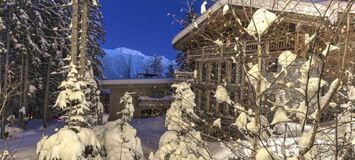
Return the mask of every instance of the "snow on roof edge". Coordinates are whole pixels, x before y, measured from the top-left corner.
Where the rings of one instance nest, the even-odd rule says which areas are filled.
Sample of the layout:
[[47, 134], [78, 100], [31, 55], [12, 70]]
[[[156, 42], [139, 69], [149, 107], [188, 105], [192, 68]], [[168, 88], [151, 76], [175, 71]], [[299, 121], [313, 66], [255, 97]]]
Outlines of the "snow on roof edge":
[[[336, 21], [338, 16], [336, 11], [340, 12], [345, 10], [347, 2], [340, 2], [331, 6], [327, 12], [327, 7], [328, 3], [318, 3], [302, 1], [286, 0], [280, 0], [276, 2], [278, 4], [274, 4], [275, 0], [266, 0], [260, 1], [256, 0], [252, 0], [250, 5], [250, 0], [219, 0], [212, 5], [207, 11], [207, 12], [197, 18], [195, 22], [189, 25], [174, 37], [171, 44], [174, 46], [178, 41], [184, 37], [195, 28], [195, 24], [199, 25], [208, 18], [209, 14], [216, 12], [226, 4], [238, 6], [251, 6], [254, 8], [264, 8], [270, 10], [279, 11], [283, 11], [291, 13], [295, 13], [313, 16], [319, 16], [326, 11], [326, 16], [332, 21]], [[353, 5], [351, 9], [350, 13], [355, 13], [355, 5]]]

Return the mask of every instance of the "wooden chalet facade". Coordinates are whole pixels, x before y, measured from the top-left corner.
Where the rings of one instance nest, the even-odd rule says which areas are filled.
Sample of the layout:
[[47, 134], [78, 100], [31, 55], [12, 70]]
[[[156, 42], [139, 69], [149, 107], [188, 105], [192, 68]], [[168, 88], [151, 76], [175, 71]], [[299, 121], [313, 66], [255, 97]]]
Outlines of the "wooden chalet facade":
[[164, 114], [166, 110], [170, 107], [171, 100], [171, 84], [175, 81], [172, 79], [122, 79], [118, 80], [104, 80], [99, 83], [103, 90], [103, 93], [101, 98], [104, 105], [105, 111], [110, 114], [109, 120], [114, 120], [118, 118], [117, 112], [121, 111], [123, 106], [120, 103], [120, 98], [127, 92], [132, 93], [133, 102], [133, 106], [135, 107], [134, 117], [137, 118], [159, 115], [160, 114]]
[[[195, 22], [184, 29], [173, 39], [172, 44], [174, 48], [185, 53], [191, 72], [197, 71], [197, 76], [193, 83], [193, 89], [196, 94], [196, 104], [201, 107], [201, 110], [209, 115], [230, 115], [233, 111], [225, 104], [218, 104], [213, 97], [215, 89], [218, 85], [225, 84], [230, 94], [232, 100], [247, 106], [250, 102], [251, 96], [250, 86], [245, 82], [245, 74], [243, 69], [241, 63], [247, 64], [251, 62], [257, 63], [257, 43], [254, 38], [240, 31], [247, 26], [249, 22], [248, 20], [258, 8], [264, 8], [278, 15], [282, 13], [282, 21], [272, 25], [266, 34], [262, 36], [262, 55], [263, 72], [272, 72], [277, 70], [277, 58], [280, 53], [284, 51], [289, 50], [298, 55], [299, 60], [306, 60], [308, 53], [312, 50], [304, 45], [307, 32], [310, 36], [316, 32], [323, 24], [336, 24], [343, 17], [341, 13], [345, 10], [346, 3], [341, 3], [335, 10], [332, 6], [327, 10], [327, 6], [328, 1], [321, 3], [316, 3], [280, 0], [281, 1], [265, 0], [219, 0], [209, 8], [207, 12], [197, 18]], [[349, 64], [353, 65], [355, 52], [355, 6], [351, 10], [350, 18], [352, 27], [350, 31], [349, 45], [353, 47], [349, 49], [347, 60]], [[318, 33], [324, 42], [330, 40], [330, 36], [331, 30], [322, 29], [323, 32]], [[344, 38], [344, 34], [340, 34], [335, 37], [338, 41], [338, 46], [343, 44]], [[338, 58], [334, 58], [328, 67], [336, 67], [340, 63]], [[247, 56], [243, 58], [237, 58], [238, 51], [244, 52]], [[223, 7], [228, 4], [229, 8], [227, 13], [223, 14]], [[213, 42], [218, 39], [222, 41], [224, 45], [217, 45]], [[326, 22], [318, 15], [323, 14], [329, 19]], [[319, 44], [319, 48], [324, 48], [323, 44]], [[238, 37], [238, 45], [236, 42], [236, 37]], [[339, 53], [345, 48], [343, 47]]]

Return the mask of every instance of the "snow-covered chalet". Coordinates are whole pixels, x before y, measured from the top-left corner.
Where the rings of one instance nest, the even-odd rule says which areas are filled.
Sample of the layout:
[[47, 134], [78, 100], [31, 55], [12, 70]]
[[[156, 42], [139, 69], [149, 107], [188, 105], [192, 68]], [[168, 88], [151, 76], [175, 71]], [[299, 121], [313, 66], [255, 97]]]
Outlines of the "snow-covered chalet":
[[[268, 72], [274, 72], [279, 69], [277, 63], [277, 58], [280, 53], [284, 51], [289, 50], [296, 54], [300, 60], [307, 60], [309, 52], [319, 52], [319, 48], [326, 48], [323, 44], [317, 42], [329, 42], [336, 39], [336, 45], [340, 47], [339, 53], [332, 54], [335, 58], [330, 58], [327, 67], [338, 67], [340, 59], [336, 58], [344, 49], [345, 33], [341, 30], [335, 37], [331, 37], [329, 33], [335, 32], [335, 28], [327, 28], [327, 24], [335, 26], [342, 26], [350, 22], [351, 27], [348, 42], [352, 48], [348, 48], [349, 53], [346, 59], [349, 68], [354, 71], [355, 37], [355, 7], [346, 8], [348, 1], [336, 1], [328, 7], [331, 1], [322, 1], [318, 2], [285, 0], [219, 0], [209, 7], [207, 11], [200, 16], [192, 23], [175, 36], [172, 42], [174, 48], [186, 54], [186, 59], [189, 67], [189, 71], [197, 73], [197, 75], [192, 83], [193, 89], [196, 95], [196, 103], [206, 115], [229, 115], [234, 111], [226, 104], [219, 104], [213, 97], [217, 86], [225, 83], [232, 100], [246, 106], [251, 103], [250, 99], [251, 89], [245, 79], [245, 71], [240, 63], [257, 62], [257, 41], [251, 36], [242, 32], [242, 28], [246, 28], [251, 18], [257, 9], [263, 8], [282, 17], [282, 20], [272, 24], [262, 38], [262, 55], [263, 73]], [[315, 34], [318, 34], [320, 38], [314, 42], [317, 47], [311, 48], [306, 46], [304, 42]], [[247, 55], [243, 58], [236, 58], [237, 50], [240, 50]], [[351, 14], [349, 17], [343, 15], [348, 8]], [[320, 27], [322, 32], [316, 33]], [[331, 72], [326, 76], [332, 76]], [[237, 42], [243, 45], [236, 45]]]

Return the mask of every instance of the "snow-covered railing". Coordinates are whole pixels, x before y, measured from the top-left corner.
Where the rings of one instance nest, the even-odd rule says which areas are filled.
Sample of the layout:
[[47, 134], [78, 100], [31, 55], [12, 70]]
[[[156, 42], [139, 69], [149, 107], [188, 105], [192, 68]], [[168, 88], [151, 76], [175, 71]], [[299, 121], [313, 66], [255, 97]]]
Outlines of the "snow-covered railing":
[[170, 96], [165, 96], [161, 98], [154, 98], [146, 96], [140, 96], [138, 99], [139, 103], [139, 107], [136, 107], [137, 113], [144, 117], [145, 116], [160, 115], [161, 113], [165, 113], [166, 111], [169, 107], [172, 100], [172, 97]]
[[194, 74], [195, 76], [194, 72], [184, 72], [176, 70], [175, 70], [174, 74], [175, 78], [175, 82], [190, 82], [190, 83], [194, 81]]
[[[228, 44], [228, 46], [224, 45], [220, 46], [216, 45], [203, 46], [205, 47], [191, 49], [187, 51], [187, 59], [211, 59], [230, 58], [230, 57], [235, 55], [236, 51], [231, 47], [229, 46], [235, 46], [235, 44], [231, 43], [233, 44]], [[284, 36], [277, 36], [277, 38], [266, 38], [262, 40], [262, 46], [265, 46], [266, 49], [267, 47], [269, 52], [280, 52], [286, 50], [292, 50], [296, 49], [295, 40], [296, 34], [292, 33], [291, 33]], [[246, 41], [243, 41], [243, 48], [245, 48], [245, 53], [250, 54], [256, 54], [257, 52], [257, 42], [254, 40], [250, 40]]]

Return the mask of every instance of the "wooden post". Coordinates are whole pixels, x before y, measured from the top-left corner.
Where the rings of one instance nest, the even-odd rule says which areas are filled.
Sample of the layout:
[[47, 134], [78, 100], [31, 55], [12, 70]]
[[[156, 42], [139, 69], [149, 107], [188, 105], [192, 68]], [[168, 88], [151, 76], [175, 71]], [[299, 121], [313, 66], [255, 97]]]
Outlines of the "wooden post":
[[207, 69], [206, 78], [206, 82], [211, 82], [211, 77], [212, 73], [211, 75], [212, 66], [208, 61], [206, 64]]
[[197, 104], [198, 108], [203, 109], [202, 106], [202, 98], [203, 94], [202, 96], [202, 90], [198, 88], [197, 89]]
[[[220, 59], [218, 63], [217, 61], [217, 82], [215, 86], [220, 85], [222, 81], [221, 78], [221, 76], [222, 64]], [[215, 102], [215, 110], [217, 114], [220, 114], [221, 112], [221, 104], [216, 101]]]
[[206, 108], [205, 109], [207, 113], [210, 112], [210, 99], [211, 101], [210, 96], [210, 90], [206, 88], [205, 92], [206, 102], [205, 101], [206, 105], [205, 103]]
[[241, 103], [239, 103], [243, 105], [244, 103], [244, 96], [245, 92], [244, 94], [245, 80], [245, 73], [243, 67], [243, 65], [246, 65], [245, 62], [246, 64], [245, 60], [245, 56], [243, 56], [245, 53], [244, 51], [246, 50], [246, 43], [244, 40], [243, 45], [243, 51], [244, 53], [241, 55], [242, 57], [241, 63], [239, 64], [242, 64], [236, 67], [238, 67], [240, 71], [240, 76], [239, 74], [240, 80], [239, 78], [240, 82], [239, 80], [240, 84], [240, 97]]
[[221, 77], [222, 77], [221, 73], [222, 69], [222, 64], [220, 60], [217, 64], [217, 83], [220, 84], [221, 84], [222, 80]]
[[198, 71], [198, 83], [202, 82], [204, 74], [203, 71], [203, 66], [205, 62], [204, 61], [200, 61], [199, 65], [198, 68], [199, 66]]
[[226, 70], [225, 75], [226, 73], [226, 80], [227, 84], [231, 84], [232, 74], [231, 76], [232, 70], [232, 62], [231, 61], [227, 61], [226, 66]]
[[205, 60], [205, 47], [203, 47], [202, 50], [202, 59]]

